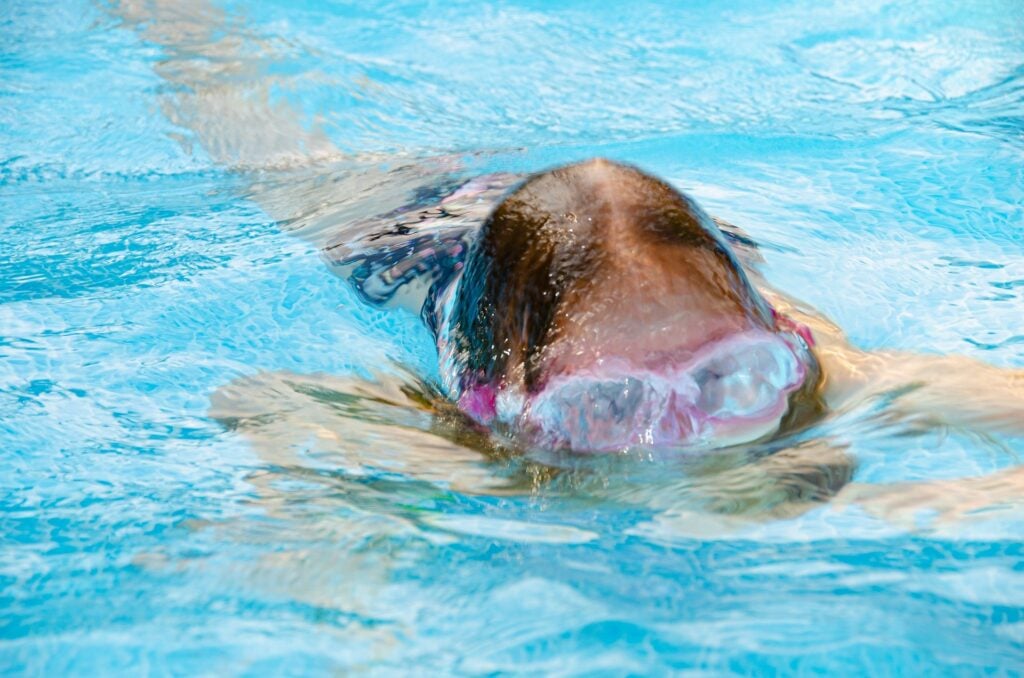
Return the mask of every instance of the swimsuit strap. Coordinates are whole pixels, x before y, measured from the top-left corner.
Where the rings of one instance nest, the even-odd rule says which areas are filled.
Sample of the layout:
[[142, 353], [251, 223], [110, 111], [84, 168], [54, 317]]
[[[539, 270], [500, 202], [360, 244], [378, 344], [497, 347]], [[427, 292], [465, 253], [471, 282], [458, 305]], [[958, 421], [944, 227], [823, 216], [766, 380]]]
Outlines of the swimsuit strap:
[[500, 198], [519, 178], [511, 173], [480, 176], [458, 185], [442, 197], [441, 191], [424, 192], [423, 197], [435, 204], [427, 207], [411, 205], [369, 219], [352, 229], [364, 233], [358, 239], [329, 242], [322, 253], [335, 271], [349, 280], [363, 300], [375, 305], [386, 305], [401, 297], [404, 305], [416, 312], [421, 312], [430, 327], [436, 330], [435, 306], [437, 298], [453, 281], [461, 269], [467, 248], [476, 232]]

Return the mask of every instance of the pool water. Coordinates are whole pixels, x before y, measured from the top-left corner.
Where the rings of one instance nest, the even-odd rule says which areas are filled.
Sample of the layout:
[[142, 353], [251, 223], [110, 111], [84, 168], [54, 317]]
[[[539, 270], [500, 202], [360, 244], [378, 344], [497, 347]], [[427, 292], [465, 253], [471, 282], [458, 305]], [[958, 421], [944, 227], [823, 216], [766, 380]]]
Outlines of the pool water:
[[[960, 515], [824, 501], [780, 511], [768, 486], [718, 505], [706, 500], [709, 472], [669, 459], [603, 459], [553, 471], [526, 459], [486, 458], [459, 444], [421, 412], [345, 399], [375, 374], [437, 380], [433, 342], [415, 315], [367, 306], [324, 265], [314, 239], [292, 235], [267, 195], [320, 201], [296, 176], [289, 142], [394, 164], [427, 158], [463, 177], [496, 171], [528, 172], [598, 154], [638, 164], [689, 192], [711, 213], [743, 227], [761, 246], [768, 281], [826, 313], [861, 347], [968, 355], [1004, 367], [1024, 368], [1024, 6], [1014, 0], [950, 3], [691, 2], [315, 2], [112, 4], [65, 0], [52, 3], [8, 2], [0, 12], [0, 671], [39, 675], [421, 673], [663, 673], [1014, 674], [1024, 671], [1024, 499]], [[989, 475], [1021, 464], [1024, 439], [935, 429], [859, 410], [825, 421], [805, 441], [855, 464], [853, 482], [878, 486]], [[221, 409], [257, 404], [275, 412], [263, 434], [234, 426]], [[352, 199], [326, 215], [338, 221], [383, 211]], [[338, 166], [320, 162], [310, 172], [334, 178]]]

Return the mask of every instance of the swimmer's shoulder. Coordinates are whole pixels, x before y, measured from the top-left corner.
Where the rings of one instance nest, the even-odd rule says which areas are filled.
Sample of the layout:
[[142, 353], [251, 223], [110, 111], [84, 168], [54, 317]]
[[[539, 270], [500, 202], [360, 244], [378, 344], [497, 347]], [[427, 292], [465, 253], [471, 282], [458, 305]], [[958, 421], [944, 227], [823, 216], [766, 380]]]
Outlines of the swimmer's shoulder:
[[716, 217], [715, 222], [726, 238], [751, 282], [779, 316], [809, 330], [809, 347], [817, 362], [821, 377], [815, 398], [820, 398], [828, 409], [835, 409], [863, 390], [875, 369], [872, 355], [851, 345], [841, 328], [823, 313], [809, 304], [770, 285], [760, 269], [765, 260], [761, 250], [773, 248], [757, 241], [741, 228]]
[[876, 357], [872, 354], [861, 350], [852, 345], [841, 328], [822, 313], [806, 303], [767, 285], [758, 285], [761, 292], [777, 313], [807, 328], [813, 341], [810, 349], [816, 360], [821, 374], [819, 394], [827, 408], [834, 409], [841, 406], [869, 386], [872, 375], [877, 373]]

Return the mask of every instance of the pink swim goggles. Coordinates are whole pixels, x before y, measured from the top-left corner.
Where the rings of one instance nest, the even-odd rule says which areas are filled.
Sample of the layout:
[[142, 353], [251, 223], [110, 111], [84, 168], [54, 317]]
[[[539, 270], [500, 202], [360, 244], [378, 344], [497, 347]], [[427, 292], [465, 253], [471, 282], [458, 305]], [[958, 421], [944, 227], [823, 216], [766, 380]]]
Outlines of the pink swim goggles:
[[460, 407], [480, 423], [500, 422], [535, 445], [581, 452], [612, 452], [639, 446], [694, 448], [722, 447], [753, 441], [776, 431], [788, 408], [789, 395], [801, 387], [808, 373], [809, 349], [803, 332], [774, 332], [754, 329], [704, 346], [682, 363], [659, 369], [640, 368], [625, 361], [608, 361], [584, 371], [555, 375], [536, 393], [526, 394], [516, 390], [479, 386], [461, 395]]

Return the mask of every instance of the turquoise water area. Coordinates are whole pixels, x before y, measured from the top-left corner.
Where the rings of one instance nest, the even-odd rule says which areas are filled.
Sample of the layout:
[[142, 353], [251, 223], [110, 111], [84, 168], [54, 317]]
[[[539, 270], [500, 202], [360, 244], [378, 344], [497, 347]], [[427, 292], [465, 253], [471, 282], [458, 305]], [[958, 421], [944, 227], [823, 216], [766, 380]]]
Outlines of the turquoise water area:
[[[329, 385], [399, 364], [429, 382], [437, 375], [430, 335], [411, 314], [367, 307], [323, 264], [316, 246], [279, 228], [257, 187], [275, 168], [226, 162], [203, 131], [216, 114], [182, 114], [194, 66], [210, 90], [248, 93], [234, 112], [263, 101], [351, 157], [443, 158], [458, 173], [527, 172], [598, 154], [638, 164], [692, 194], [711, 213], [741, 226], [762, 245], [767, 279], [837, 321], [857, 346], [967, 355], [1004, 367], [1024, 368], [1024, 6], [1017, 2], [708, 2], [357, 2], [172, 3], [178, 16], [210, 26], [209, 34], [180, 33], [178, 47], [153, 36], [168, 17], [147, 6], [13, 1], [0, 8], [0, 672], [45, 675], [423, 673], [638, 673], [1014, 674], [1024, 670], [1024, 513], [1020, 501], [963, 515], [822, 502], [785, 515], [715, 510], [696, 499], [703, 486], [672, 460], [626, 459], [510, 489], [499, 482], [524, 462], [488, 459], [438, 441], [426, 419], [361, 428]], [[810, 434], [856, 463], [855, 483], [879, 485], [982, 476], [1020, 465], [1024, 442], [852, 412], [829, 420]], [[270, 374], [308, 386], [325, 379], [316, 428], [301, 413], [283, 417], [286, 441], [263, 444], [211, 417], [211, 398], [233, 383]], [[256, 141], [269, 143], [276, 120], [253, 114]], [[221, 59], [196, 47], [202, 39], [238, 49]]]

